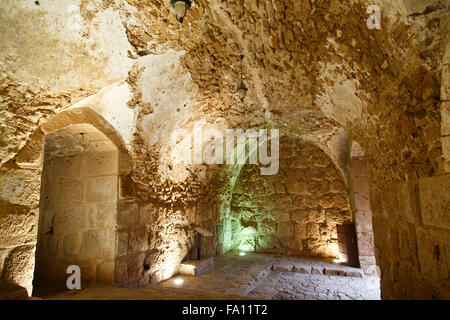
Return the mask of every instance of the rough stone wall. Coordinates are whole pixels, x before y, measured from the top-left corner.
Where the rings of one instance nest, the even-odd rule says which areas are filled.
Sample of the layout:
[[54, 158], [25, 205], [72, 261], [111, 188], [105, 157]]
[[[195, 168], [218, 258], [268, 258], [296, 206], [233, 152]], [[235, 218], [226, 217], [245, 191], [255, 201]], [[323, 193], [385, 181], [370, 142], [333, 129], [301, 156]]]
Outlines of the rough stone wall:
[[318, 147], [296, 139], [282, 138], [280, 142], [280, 165], [279, 174], [272, 176], [261, 176], [257, 167], [253, 165], [244, 165], [235, 186], [231, 203], [231, 216], [233, 248], [238, 250], [287, 254], [295, 254], [334, 258], [338, 258], [337, 236], [336, 225], [353, 221], [348, 200], [348, 191], [341, 174], [329, 157]]
[[444, 161], [444, 167], [446, 172], [450, 172], [450, 34], [450, 13], [448, 13], [442, 21], [442, 32], [444, 36], [442, 40], [443, 58], [442, 66], [441, 87], [440, 97], [441, 101], [441, 125], [442, 145]]
[[40, 287], [55, 287], [66, 290], [67, 266], [76, 265], [80, 267], [82, 286], [97, 282], [113, 284], [114, 274], [114, 260], [116, 255], [115, 234], [117, 211], [117, 203], [119, 154], [117, 149], [104, 135], [92, 128], [89, 132], [76, 130], [77, 125], [54, 132], [46, 136], [45, 152], [41, 186], [38, 239], [36, 253], [36, 265], [34, 285]]

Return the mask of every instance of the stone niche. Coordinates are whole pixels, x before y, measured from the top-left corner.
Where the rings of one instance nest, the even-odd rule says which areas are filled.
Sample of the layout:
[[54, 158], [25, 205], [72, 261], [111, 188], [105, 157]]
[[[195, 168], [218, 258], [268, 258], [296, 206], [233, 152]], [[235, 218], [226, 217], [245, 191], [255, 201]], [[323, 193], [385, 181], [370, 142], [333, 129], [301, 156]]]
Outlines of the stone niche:
[[110, 284], [114, 283], [114, 261], [116, 254], [116, 238], [115, 234], [117, 211], [118, 187], [118, 171], [119, 153], [117, 147], [103, 134], [91, 125], [79, 124], [60, 129], [46, 136], [39, 213], [38, 239], [36, 251], [36, 260], [34, 286], [39, 288], [46, 287], [66, 289], [66, 281], [69, 275], [65, 272], [70, 265], [80, 266], [82, 286], [96, 282]]
[[315, 145], [291, 138], [282, 138], [280, 142], [280, 168], [277, 175], [261, 177], [258, 166], [244, 165], [234, 188], [231, 204], [231, 224], [233, 244], [233, 248], [237, 250], [323, 257], [328, 258], [339, 258], [336, 225], [353, 221], [348, 198], [348, 191], [341, 174], [328, 155]]

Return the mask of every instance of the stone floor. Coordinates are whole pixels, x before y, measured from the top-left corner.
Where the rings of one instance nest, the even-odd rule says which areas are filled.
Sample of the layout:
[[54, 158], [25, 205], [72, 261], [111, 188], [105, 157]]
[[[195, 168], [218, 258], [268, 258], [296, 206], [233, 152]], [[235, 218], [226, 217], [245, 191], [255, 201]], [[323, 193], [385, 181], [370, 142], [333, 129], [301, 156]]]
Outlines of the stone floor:
[[366, 299], [380, 299], [379, 277], [366, 277], [360, 269], [348, 267], [319, 260], [269, 255], [247, 254], [246, 256], [228, 255], [217, 258], [213, 268], [196, 277], [178, 275], [157, 285], [150, 285], [137, 289], [130, 289], [101, 286], [94, 286], [81, 290], [66, 292], [44, 298], [53, 299], [213, 299], [291, 299], [295, 300]]
[[248, 295], [251, 297], [268, 300], [380, 300], [379, 283], [379, 279], [372, 277], [366, 279], [351, 277], [334, 276], [296, 273], [296, 272], [274, 271], [259, 285]]

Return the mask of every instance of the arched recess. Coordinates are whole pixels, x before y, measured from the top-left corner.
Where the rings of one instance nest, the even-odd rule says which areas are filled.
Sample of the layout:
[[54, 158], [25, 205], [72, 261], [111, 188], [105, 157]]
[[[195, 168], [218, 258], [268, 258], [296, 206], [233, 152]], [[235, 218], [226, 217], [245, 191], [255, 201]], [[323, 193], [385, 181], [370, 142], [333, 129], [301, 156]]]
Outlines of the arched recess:
[[[219, 209], [220, 214], [218, 224], [218, 253], [222, 254], [230, 250], [285, 253], [319, 256], [333, 258], [338, 258], [337, 237], [335, 227], [336, 223], [351, 222], [352, 216], [348, 200], [348, 183], [344, 168], [340, 167], [338, 162], [324, 146], [305, 136], [300, 137], [292, 136], [281, 136], [280, 149], [280, 175], [260, 177], [259, 166], [241, 165], [230, 166], [224, 179], [229, 179]], [[260, 194], [265, 194], [273, 205], [282, 198], [287, 201], [283, 208], [268, 208], [272, 205], [256, 204], [255, 195], [245, 195], [244, 189], [237, 192], [237, 188], [242, 189], [240, 178], [248, 173], [248, 168], [256, 180], [251, 183], [261, 182]], [[322, 204], [327, 209], [321, 208], [316, 200], [317, 208], [311, 203], [309, 207], [305, 207], [305, 202], [314, 202], [313, 197], [307, 197], [308, 174], [315, 175], [309, 182], [312, 188], [325, 189], [319, 191], [324, 195]], [[246, 211], [248, 217], [238, 219], [234, 207], [242, 202], [249, 203], [248, 208], [239, 208]], [[328, 181], [325, 185], [320, 182], [324, 174], [334, 178], [336, 183]], [[341, 209], [334, 206], [335, 200], [344, 203], [341, 205], [348, 214], [341, 214]], [[236, 233], [242, 233], [249, 243], [241, 243]], [[320, 227], [327, 232], [327, 237], [322, 237], [323, 242], [318, 235]], [[318, 161], [316, 171], [308, 172], [307, 165], [314, 167], [314, 161]], [[340, 200], [333, 196], [330, 187], [335, 189], [336, 194], [342, 192], [339, 196]], [[281, 229], [288, 231], [289, 235], [284, 234], [279, 237]], [[308, 158], [303, 158], [300, 149], [303, 149]], [[286, 141], [291, 141], [293, 145], [286, 145]], [[256, 235], [259, 240], [249, 239]], [[294, 151], [296, 147], [300, 148], [298, 152]], [[313, 234], [308, 240], [307, 234]], [[330, 219], [326, 219], [326, 211]], [[313, 153], [318, 156], [313, 159]], [[312, 223], [322, 219], [319, 223]], [[239, 192], [239, 200], [236, 199]]]
[[[116, 151], [116, 169], [114, 175], [116, 180], [115, 187], [116, 207], [119, 206], [119, 200], [129, 197], [133, 189], [127, 187], [129, 181], [128, 176], [131, 170], [131, 158], [118, 132], [104, 119], [91, 109], [83, 107], [79, 108], [68, 109], [57, 114], [44, 123], [32, 134], [28, 142], [0, 173], [0, 177], [2, 181], [0, 193], [1, 214], [0, 219], [2, 223], [0, 237], [0, 252], [3, 246], [7, 247], [5, 260], [0, 261], [0, 288], [12, 285], [25, 288], [30, 296], [33, 290], [33, 282], [35, 266], [35, 260], [40, 204], [41, 177], [44, 161], [44, 151], [45, 137], [67, 130], [73, 132], [87, 130], [109, 144], [109, 147]], [[17, 235], [17, 229], [3, 228], [10, 219], [14, 219], [16, 224], [20, 224], [21, 233]], [[63, 172], [58, 179], [51, 179], [50, 181], [64, 180], [70, 176], [71, 172]], [[121, 282], [114, 274], [107, 281]], [[119, 209], [112, 212], [115, 221], [120, 213]], [[113, 243], [115, 255], [117, 250], [115, 236], [114, 234]], [[94, 272], [92, 268], [84, 270], [84, 275]], [[69, 275], [64, 273], [62, 276], [66, 279]], [[102, 267], [111, 269], [111, 265]], [[65, 282], [58, 286], [65, 287]], [[110, 228], [115, 231], [115, 225]], [[91, 171], [95, 170], [93, 164]], [[99, 162], [98, 158], [93, 160]], [[114, 263], [112, 269], [114, 273]]]

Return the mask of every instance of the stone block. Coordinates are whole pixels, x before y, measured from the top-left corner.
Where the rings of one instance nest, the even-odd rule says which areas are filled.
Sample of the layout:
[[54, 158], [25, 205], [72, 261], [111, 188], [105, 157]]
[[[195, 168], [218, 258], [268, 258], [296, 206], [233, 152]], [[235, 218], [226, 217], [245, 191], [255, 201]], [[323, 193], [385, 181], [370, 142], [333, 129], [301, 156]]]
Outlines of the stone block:
[[440, 228], [450, 229], [450, 175], [435, 176], [419, 180], [420, 199], [422, 218], [424, 225], [432, 226]]
[[289, 194], [298, 195], [303, 194], [307, 192], [307, 184], [302, 180], [295, 180], [294, 182], [286, 185], [287, 190]]
[[127, 266], [127, 281], [129, 285], [137, 285], [142, 278], [143, 276], [144, 265], [145, 257], [145, 253], [138, 253], [134, 254], [130, 254], [126, 256]]
[[[70, 265], [76, 265], [80, 267], [81, 275], [81, 287], [84, 288], [96, 282], [97, 280], [97, 259], [93, 258], [94, 259], [90, 259], [83, 257], [77, 259], [71, 260], [66, 260], [63, 264], [64, 268]], [[64, 277], [67, 278], [67, 275]], [[65, 279], [60, 279], [63, 280]]]
[[303, 224], [304, 226], [308, 220], [310, 210], [306, 210], [296, 209], [294, 210], [291, 211], [292, 220], [299, 224]]
[[371, 232], [362, 232], [364, 233], [359, 232], [357, 235], [358, 245], [358, 249], [359, 255], [368, 256], [373, 255], [374, 253], [374, 242], [373, 233]]
[[2, 282], [2, 275], [4, 264], [4, 262], [9, 253], [10, 249], [4, 248], [0, 248], [0, 285]]
[[441, 105], [441, 134], [444, 136], [450, 136], [450, 101], [443, 101]]
[[284, 184], [280, 181], [276, 181], [274, 185], [275, 192], [279, 197], [280, 193], [281, 195], [286, 194], [286, 189]]
[[355, 214], [355, 218], [356, 230], [358, 232], [369, 232], [373, 230], [372, 223], [372, 212], [370, 211], [365, 211], [357, 210]]
[[296, 272], [298, 272], [304, 274], [310, 274], [311, 272], [311, 266], [306, 264], [297, 264], [299, 263], [295, 264], [294, 265], [293, 271]]
[[100, 228], [104, 228], [112, 230], [114, 230], [116, 226], [117, 214], [117, 203], [115, 202], [109, 202], [111, 203], [106, 203], [96, 204], [97, 208], [96, 225]]
[[349, 211], [345, 211], [338, 208], [331, 208], [325, 210], [327, 223], [338, 224], [340, 224], [351, 221], [351, 215]]
[[359, 177], [367, 177], [366, 161], [364, 160], [356, 159], [352, 159], [351, 163], [352, 167], [352, 174], [354, 178]]
[[0, 300], [27, 300], [29, 297], [28, 293], [26, 289], [20, 286], [8, 285], [7, 288], [2, 288], [0, 292]]
[[16, 157], [16, 164], [23, 168], [28, 168], [26, 167], [35, 168], [39, 168], [41, 162], [44, 149], [44, 135], [41, 130], [37, 130], [31, 134], [29, 140]]
[[145, 227], [140, 227], [138, 228], [130, 231], [128, 245], [129, 245], [128, 250], [129, 253], [133, 253], [145, 251], [148, 249], [148, 235]]
[[11, 250], [8, 255], [4, 262], [3, 278], [5, 282], [23, 287], [27, 289], [29, 295], [31, 295], [33, 275], [34, 270], [35, 256], [35, 245], [26, 245], [17, 247]]
[[80, 257], [91, 259], [103, 258], [106, 259], [110, 258], [114, 258], [115, 250], [115, 237], [113, 231], [97, 230], [90, 230], [83, 233], [82, 238], [80, 253]]
[[278, 223], [283, 222], [288, 222], [291, 220], [290, 213], [288, 209], [276, 209], [278, 210], [274, 210], [273, 215], [275, 219]]
[[299, 209], [304, 209], [305, 207], [305, 195], [296, 195], [294, 198], [293, 203], [293, 207]]
[[129, 235], [127, 230], [126, 232], [118, 232], [117, 235], [117, 249], [116, 251], [118, 256], [122, 256], [128, 254], [128, 239]]
[[119, 195], [120, 199], [127, 199], [134, 198], [136, 195], [135, 185], [134, 182], [129, 175], [120, 175], [119, 178]]
[[437, 283], [441, 283], [448, 280], [448, 278], [450, 271], [450, 255], [449, 257], [450, 250], [448, 247], [450, 238], [444, 234], [433, 233], [429, 230], [423, 229], [417, 229], [417, 237], [418, 257], [421, 270], [428, 278], [432, 278]]
[[40, 195], [40, 180], [41, 174], [39, 170], [25, 169], [0, 170], [0, 202], [15, 204], [33, 207], [38, 204]]
[[366, 177], [354, 177], [353, 180], [353, 188], [355, 193], [360, 193], [365, 195], [369, 195], [370, 192], [369, 187], [368, 181]]
[[280, 236], [285, 237], [292, 237], [293, 235], [293, 225], [290, 223], [279, 223], [277, 226], [277, 232]]
[[80, 181], [82, 177], [82, 155], [72, 155], [74, 156], [58, 157], [51, 159], [45, 164], [51, 163], [52, 168], [51, 177], [55, 179], [54, 183], [55, 182], [60, 183], [65, 183], [69, 181]]
[[118, 178], [117, 176], [100, 176], [96, 177], [92, 177], [88, 178], [86, 188], [86, 200], [89, 202], [113, 202], [117, 200]]
[[96, 225], [98, 212], [97, 209], [97, 204], [95, 203], [86, 203], [84, 204], [85, 212], [85, 217], [86, 221], [85, 226], [87, 229], [93, 229], [97, 227], [97, 223]]
[[316, 223], [308, 223], [306, 226], [306, 233], [308, 238], [315, 239], [319, 239], [320, 237], [319, 229], [319, 225]]
[[323, 272], [325, 275], [338, 276], [345, 276], [346, 274], [345, 270], [344, 270], [337, 268], [325, 267], [327, 268], [324, 268]]
[[364, 278], [363, 277], [363, 273], [359, 271], [355, 270], [353, 271], [345, 271], [345, 276], [350, 277]]
[[84, 201], [84, 185], [82, 182], [74, 181], [67, 181], [59, 183], [57, 186], [52, 187], [53, 191], [48, 194], [52, 198], [57, 197], [57, 200], [60, 206], [62, 206], [68, 201]]
[[126, 256], [116, 260], [115, 271], [115, 280], [118, 285], [125, 286], [128, 281], [128, 265], [127, 258]]
[[329, 195], [323, 195], [325, 196], [321, 196], [318, 200], [318, 204], [323, 208], [326, 209], [333, 208], [335, 205], [335, 199], [333, 196]]
[[307, 189], [308, 193], [313, 194], [324, 194], [329, 192], [330, 190], [330, 185], [322, 180], [308, 180], [307, 183]]
[[111, 261], [104, 261], [98, 264], [97, 267], [97, 274], [96, 276], [97, 282], [109, 285], [112, 285], [114, 282], [114, 263], [111, 259]]
[[132, 168], [132, 164], [131, 157], [129, 153], [123, 150], [120, 150], [119, 153], [119, 174], [122, 175], [127, 175], [131, 172]]
[[[56, 213], [54, 219], [54, 224], [53, 228], [56, 233], [60, 234], [64, 233], [64, 234], [73, 232], [76, 230], [80, 231], [84, 230], [87, 226], [87, 217], [85, 207], [82, 202], [66, 202]], [[44, 213], [47, 214], [47, 212]]]
[[[369, 200], [368, 194], [355, 193], [354, 202], [356, 210], [361, 211], [369, 211], [371, 210], [370, 203], [370, 198]], [[341, 208], [344, 206], [340, 205], [342, 206], [337, 206]]]
[[443, 65], [442, 70], [441, 90], [441, 100], [445, 101], [449, 101], [450, 99], [450, 62], [447, 62], [447, 63]]
[[151, 204], [147, 204], [139, 207], [139, 223], [142, 227], [143, 226], [147, 224], [151, 224], [153, 219], [153, 215], [155, 211], [155, 209], [153, 205]]
[[346, 193], [347, 191], [347, 190], [343, 182], [339, 179], [340, 180], [334, 180], [329, 183], [329, 189], [331, 193]]
[[446, 161], [450, 161], [450, 136], [446, 136], [441, 138], [442, 146], [442, 152], [443, 156]]
[[193, 260], [182, 262], [180, 265], [180, 271], [179, 269], [180, 274], [188, 275], [193, 276], [197, 276], [205, 272], [210, 269], [214, 266], [214, 259], [213, 257], [209, 257], [201, 260]]

